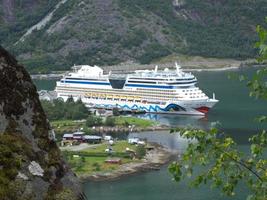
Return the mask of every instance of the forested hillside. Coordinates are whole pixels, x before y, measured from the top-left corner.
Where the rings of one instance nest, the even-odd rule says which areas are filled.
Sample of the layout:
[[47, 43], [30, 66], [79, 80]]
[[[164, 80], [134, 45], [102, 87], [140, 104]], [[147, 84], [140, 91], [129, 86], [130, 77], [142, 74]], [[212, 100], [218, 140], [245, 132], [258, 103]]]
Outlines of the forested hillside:
[[51, 0], [47, 1], [41, 0], [3, 0], [0, 4], [0, 43], [18, 57], [19, 61], [26, 65], [31, 72], [46, 72], [52, 70], [58, 70], [67, 69], [74, 64], [109, 65], [131, 60], [141, 63], [149, 63], [165, 56], [175, 53], [207, 57], [230, 58], [243, 59], [256, 56], [253, 44], [257, 36], [255, 29], [257, 24], [264, 24], [264, 19], [267, 12], [267, 0], [133, 0]]

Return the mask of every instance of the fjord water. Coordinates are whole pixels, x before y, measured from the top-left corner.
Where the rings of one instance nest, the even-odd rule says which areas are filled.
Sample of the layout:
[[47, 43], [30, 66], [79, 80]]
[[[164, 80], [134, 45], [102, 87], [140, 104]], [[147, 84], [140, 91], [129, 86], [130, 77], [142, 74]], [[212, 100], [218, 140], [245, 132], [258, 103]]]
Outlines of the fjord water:
[[[255, 72], [256, 68], [245, 68], [235, 71], [199, 72], [194, 72], [199, 81], [198, 86], [207, 94], [211, 97], [214, 91], [217, 97], [220, 101], [209, 113], [207, 117], [203, 118], [186, 116], [164, 115], [146, 115], [142, 117], [157, 120], [162, 123], [174, 126], [189, 126], [207, 129], [212, 126], [216, 126], [222, 131], [232, 136], [239, 145], [240, 150], [248, 148], [248, 139], [251, 135], [256, 133], [263, 128], [267, 128], [266, 124], [261, 124], [256, 122], [255, 118], [262, 115], [267, 115], [267, 102], [253, 99], [248, 96], [249, 92], [245, 85], [245, 82], [240, 82], [235, 79], [229, 79], [228, 75], [233, 73], [236, 74], [243, 74], [249, 76]], [[126, 199], [143, 200], [147, 199], [156, 200], [197, 200], [216, 199], [220, 200], [227, 199], [233, 199], [238, 200], [245, 199], [247, 192], [245, 187], [239, 187], [236, 192], [236, 196], [232, 198], [221, 196], [219, 191], [215, 190], [210, 190], [210, 186], [203, 186], [197, 189], [190, 189], [187, 184], [187, 180], [177, 184], [172, 180], [167, 170], [167, 165], [158, 171], [147, 172], [124, 177], [118, 180], [103, 182], [91, 182], [89, 181], [84, 184], [84, 191], [90, 200], [122, 200]], [[179, 139], [178, 135], [166, 132], [157, 134], [149, 133], [141, 133], [140, 137], [146, 137], [150, 140], [157, 141], [166, 146], [183, 151], [185, 141]], [[34, 81], [39, 89], [53, 89], [54, 85], [54, 81]]]

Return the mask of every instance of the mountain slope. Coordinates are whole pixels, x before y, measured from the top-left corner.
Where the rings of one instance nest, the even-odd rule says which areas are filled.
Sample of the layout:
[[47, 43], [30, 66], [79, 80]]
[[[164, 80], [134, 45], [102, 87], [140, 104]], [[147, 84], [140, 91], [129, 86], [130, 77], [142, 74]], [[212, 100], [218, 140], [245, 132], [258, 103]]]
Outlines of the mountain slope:
[[[267, 12], [267, 0], [203, 0], [134, 0], [76, 0], [50, 1], [45, 5], [44, 1], [24, 0], [19, 1], [11, 0], [4, 0], [1, 5], [2, 11], [0, 15], [2, 17], [0, 35], [1, 43], [18, 56], [19, 60], [27, 66], [33, 72], [57, 69], [66, 69], [75, 64], [96, 64], [100, 65], [115, 64], [125, 61], [132, 60], [142, 63], [147, 63], [173, 53], [179, 53], [191, 55], [200, 55], [206, 57], [223, 57], [240, 59], [255, 56], [253, 44], [256, 39], [255, 25], [264, 23], [264, 16]], [[51, 18], [38, 30], [33, 31], [22, 40], [22, 36], [29, 30], [49, 15]], [[3, 12], [3, 7], [10, 7], [7, 9]], [[32, 9], [31, 13], [26, 11]]]

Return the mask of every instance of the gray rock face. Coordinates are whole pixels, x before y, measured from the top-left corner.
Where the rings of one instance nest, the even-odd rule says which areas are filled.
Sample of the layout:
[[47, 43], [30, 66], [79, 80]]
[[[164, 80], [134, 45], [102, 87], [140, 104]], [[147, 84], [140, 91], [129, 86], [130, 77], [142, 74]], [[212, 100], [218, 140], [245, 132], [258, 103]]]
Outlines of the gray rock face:
[[44, 170], [42, 168], [37, 162], [33, 161], [32, 161], [28, 167], [29, 170], [32, 175], [39, 176], [43, 177], [44, 173]]
[[85, 199], [78, 181], [76, 177], [62, 159], [58, 148], [54, 140], [54, 136], [40, 103], [36, 88], [32, 82], [29, 75], [22, 66], [18, 64], [16, 60], [6, 51], [0, 46], [0, 189], [0, 199], [8, 200], [19, 199], [41, 200], [45, 199], [49, 200], [56, 199], [76, 200]]

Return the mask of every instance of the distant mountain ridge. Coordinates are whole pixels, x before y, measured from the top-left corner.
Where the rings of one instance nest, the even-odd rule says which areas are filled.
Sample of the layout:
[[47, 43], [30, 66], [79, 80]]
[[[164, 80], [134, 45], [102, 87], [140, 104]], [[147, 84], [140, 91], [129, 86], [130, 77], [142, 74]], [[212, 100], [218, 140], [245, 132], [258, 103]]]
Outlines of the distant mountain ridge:
[[60, 70], [69, 68], [72, 64], [84, 64], [110, 65], [131, 60], [142, 63], [149, 63], [167, 55], [174, 54], [201, 55], [199, 56], [243, 59], [255, 56], [255, 51], [253, 44], [257, 38], [255, 28], [256, 24], [264, 24], [264, 18], [267, 12], [267, 0], [178, 0], [73, 0], [51, 0], [47, 1], [41, 0], [3, 0], [0, 4], [0, 38], [1, 44], [15, 54], [26, 67], [33, 72], [46, 72], [50, 70]]

